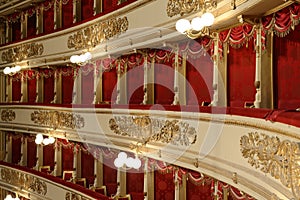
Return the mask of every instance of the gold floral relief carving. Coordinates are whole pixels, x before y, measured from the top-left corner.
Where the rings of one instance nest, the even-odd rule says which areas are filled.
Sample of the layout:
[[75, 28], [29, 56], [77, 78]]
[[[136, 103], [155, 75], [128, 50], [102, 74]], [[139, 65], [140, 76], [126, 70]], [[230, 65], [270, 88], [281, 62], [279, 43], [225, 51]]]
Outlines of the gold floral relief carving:
[[35, 123], [40, 125], [53, 127], [54, 129], [58, 128], [62, 128], [79, 129], [84, 127], [85, 123], [84, 118], [80, 115], [68, 112], [50, 111], [34, 111], [31, 115], [31, 120]]
[[89, 198], [84, 197], [78, 194], [73, 193], [69, 192], [67, 192], [65, 198], [65, 200], [89, 200]]
[[169, 0], [168, 2], [166, 11], [168, 16], [171, 17], [172, 17], [179, 14], [182, 16], [182, 15], [191, 13], [196, 11], [209, 10], [217, 7], [217, 0], [212, 0], [208, 1], [202, 0], [201, 1], [197, 0]]
[[241, 136], [240, 142], [241, 150], [243, 157], [248, 159], [248, 163], [265, 173], [269, 173], [273, 177], [280, 180], [283, 185], [289, 188], [291, 188], [292, 192], [296, 199], [300, 199], [300, 156], [299, 143], [293, 142], [287, 140], [281, 141], [278, 137], [272, 136], [272, 137], [265, 134], [259, 134], [256, 132], [252, 132], [247, 135]]
[[44, 195], [44, 197], [47, 193], [47, 186], [45, 182], [43, 181], [42, 181], [36, 177], [32, 176], [28, 174], [22, 173], [20, 171], [12, 170], [14, 169], [1, 168], [1, 180], [11, 185], [16, 186], [23, 189], [24, 190], [30, 191], [34, 193], [36, 193], [40, 195]]
[[103, 42], [103, 41], [118, 35], [128, 30], [128, 22], [127, 17], [122, 17], [124, 18], [115, 18], [100, 22], [92, 25], [79, 31], [72, 35], [68, 37], [68, 48], [70, 49], [75, 48], [76, 50], [80, 49], [84, 49], [94, 47], [99, 44]]
[[11, 48], [6, 51], [5, 50], [2, 54], [2, 60], [9, 63], [14, 62], [19, 62], [25, 59], [30, 58], [36, 56], [42, 55], [44, 48], [42, 44], [34, 43], [30, 43], [28, 44], [24, 44]]
[[109, 127], [115, 134], [125, 136], [137, 138], [141, 140], [143, 144], [150, 142], [155, 142], [170, 143], [175, 145], [188, 146], [195, 143], [197, 138], [196, 132], [195, 128], [191, 126], [186, 122], [181, 121], [177, 120], [166, 120], [154, 118], [150, 118], [149, 116], [118, 116], [109, 120]]
[[7, 121], [5, 122], [10, 121], [11, 121], [15, 120], [16, 116], [15, 112], [13, 110], [5, 109], [7, 110], [2, 110], [1, 113], [1, 120], [3, 121]]

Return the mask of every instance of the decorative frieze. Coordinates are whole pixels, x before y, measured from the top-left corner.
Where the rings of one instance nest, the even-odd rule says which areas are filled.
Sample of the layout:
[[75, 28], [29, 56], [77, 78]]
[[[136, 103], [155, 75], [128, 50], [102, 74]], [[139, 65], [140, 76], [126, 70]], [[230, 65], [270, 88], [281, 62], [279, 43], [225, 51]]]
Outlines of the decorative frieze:
[[5, 109], [6, 110], [2, 110], [1, 113], [1, 119], [2, 121], [6, 121], [6, 122], [15, 120], [16, 116], [15, 112], [13, 110]]
[[101, 43], [105, 40], [107, 40], [128, 30], [128, 22], [127, 17], [122, 17], [124, 18], [113, 18], [106, 21], [102, 21], [98, 23], [92, 25], [81, 30], [70, 36], [69, 35], [68, 42], [68, 48], [70, 49], [75, 48], [76, 50], [81, 49], [87, 49], [95, 46]]
[[54, 129], [61, 128], [79, 129], [84, 127], [85, 123], [83, 117], [78, 114], [76, 114], [69, 112], [49, 111], [34, 111], [31, 115], [31, 120], [35, 123], [39, 125], [48, 126], [54, 128]]
[[273, 177], [280, 180], [283, 185], [291, 189], [296, 199], [300, 199], [300, 156], [299, 143], [289, 141], [289, 140], [280, 141], [278, 137], [273, 136], [271, 137], [265, 134], [259, 134], [256, 132], [252, 132], [247, 135], [242, 136], [240, 140], [241, 151], [244, 158], [248, 158], [248, 163], [265, 173], [269, 173]]
[[65, 198], [65, 200], [89, 200], [91, 199], [81, 196], [81, 195], [69, 192], [67, 192]]
[[196, 132], [195, 128], [191, 126], [186, 122], [181, 121], [177, 120], [166, 120], [154, 118], [150, 118], [149, 116], [118, 116], [109, 120], [109, 124], [110, 128], [115, 134], [125, 136], [141, 139], [141, 143], [145, 144], [149, 142], [158, 142], [174, 144], [175, 145], [188, 146], [195, 143], [197, 138]]
[[27, 59], [36, 56], [42, 55], [44, 48], [42, 44], [34, 43], [27, 43], [29, 44], [24, 44], [17, 46], [14, 47], [7, 50], [2, 53], [2, 61], [10, 63], [17, 62], [19, 62], [25, 59]]
[[42, 181], [36, 177], [32, 176], [28, 174], [23, 173], [19, 171], [13, 170], [14, 169], [1, 168], [1, 179], [2, 181], [11, 185], [15, 187], [21, 188], [24, 190], [26, 190], [37, 194], [45, 196], [47, 193], [47, 186], [45, 182], [43, 181]]

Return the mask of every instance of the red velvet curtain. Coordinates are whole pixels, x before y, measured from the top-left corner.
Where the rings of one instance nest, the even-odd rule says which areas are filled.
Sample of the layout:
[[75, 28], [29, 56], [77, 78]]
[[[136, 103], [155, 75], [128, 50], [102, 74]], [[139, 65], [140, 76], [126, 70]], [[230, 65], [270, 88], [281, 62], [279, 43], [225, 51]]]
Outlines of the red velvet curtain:
[[174, 69], [172, 68], [170, 63], [165, 63], [161, 64], [157, 63], [154, 70], [155, 82], [154, 86], [155, 104], [163, 104], [168, 105], [172, 104], [172, 103], [174, 99]]
[[[114, 89], [116, 90], [117, 85], [117, 75], [116, 68], [114, 67], [108, 71], [104, 71], [102, 75], [102, 85], [103, 95], [102, 93], [103, 101], [105, 101], [110, 102], [115, 100], [115, 98], [113, 98], [113, 93]], [[115, 90], [115, 94], [116, 92]]]
[[300, 30], [300, 26], [296, 26], [296, 30], [290, 32], [287, 36], [282, 38], [274, 36], [274, 68], [275, 100], [274, 104], [275, 108], [282, 109], [295, 109], [300, 107], [300, 87], [299, 89], [300, 81], [299, 77], [300, 69], [300, 59], [299, 61], [300, 53], [300, 36], [299, 32]]
[[17, 164], [18, 164], [21, 158], [21, 137], [16, 136], [12, 136], [12, 163]]
[[44, 4], [43, 21], [44, 27], [43, 25], [44, 31], [44, 33], [50, 33], [54, 31], [54, 6], [52, 1], [46, 1]]
[[110, 195], [116, 194], [117, 190], [117, 170], [114, 166], [114, 161], [115, 157], [109, 158], [111, 157], [104, 157], [103, 160], [103, 175], [104, 173], [103, 180], [103, 184], [106, 186], [107, 190], [107, 196], [112, 196]]
[[187, 94], [187, 104], [190, 105], [200, 105], [203, 101], [207, 102], [211, 102], [213, 89], [212, 90], [213, 78], [213, 62], [210, 57], [208, 53], [206, 53], [204, 49], [199, 55], [195, 56], [191, 56], [187, 59], [186, 72], [187, 86], [186, 90]]
[[31, 38], [35, 36], [36, 34], [36, 13], [32, 13], [34, 14], [29, 15], [27, 21], [28, 19], [27, 24], [27, 38]]
[[28, 98], [28, 102], [30, 103], [34, 103], [36, 99], [36, 83], [37, 81], [35, 71], [29, 70], [27, 72], [27, 84]]
[[16, 76], [20, 76], [18, 74], [14, 76], [13, 75], [12, 86], [12, 101], [15, 102], [17, 101], [18, 103], [21, 99], [21, 78]]
[[74, 77], [73, 69], [71, 68], [62, 68], [62, 103], [65, 104], [70, 104], [72, 103], [73, 89], [74, 84], [74, 80], [73, 75]]
[[88, 152], [90, 151], [81, 151], [81, 167], [82, 171], [81, 172], [81, 176], [82, 178], [86, 178], [87, 182], [86, 185], [88, 186], [94, 183], [94, 159], [93, 155]]
[[81, 93], [81, 103], [84, 104], [90, 104], [93, 102], [94, 94], [94, 66], [89, 64], [81, 68], [82, 72]]
[[103, 11], [105, 12], [109, 11], [113, 11], [116, 6], [117, 6], [118, 0], [103, 0]]
[[19, 18], [18, 20], [12, 23], [12, 40], [13, 42], [21, 40], [21, 23]]
[[72, 26], [73, 22], [73, 0], [68, 0], [65, 5], [63, 2], [62, 9], [62, 27], [64, 28], [68, 28], [68, 27]]
[[137, 170], [138, 169], [133, 169], [127, 170], [126, 175], [126, 184], [127, 194], [131, 194], [132, 192], [133, 196], [137, 193], [143, 194], [144, 190], [144, 174], [143, 167], [141, 167]]
[[54, 144], [48, 144], [50, 145], [43, 146], [43, 164], [44, 166], [48, 166], [49, 165], [52, 171], [54, 167], [54, 152], [55, 152], [54, 148]]
[[66, 147], [68, 148], [62, 147], [62, 170], [64, 171], [73, 170], [73, 157], [74, 159], [73, 152], [73, 148]]
[[[44, 102], [45, 104], [49, 104], [54, 98], [54, 75], [48, 75], [50, 76], [45, 76], [44, 79]], [[52, 73], [54, 72], [50, 72], [47, 70], [43, 71], [46, 73]], [[50, 71], [52, 71], [51, 69]]]
[[230, 107], [244, 107], [244, 102], [248, 101], [254, 102], [255, 94], [256, 90], [254, 85], [255, 77], [255, 67], [256, 63], [255, 62], [256, 56], [254, 48], [254, 41], [252, 38], [248, 43], [237, 49], [235, 48], [229, 47], [228, 62], [228, 103]]
[[142, 65], [129, 69], [127, 73], [126, 72], [127, 84], [127, 93], [128, 103], [131, 104], [141, 104], [143, 100], [144, 93], [143, 92], [144, 78], [144, 74], [143, 65]]
[[36, 164], [36, 156], [37, 146], [34, 140], [36, 138], [28, 138], [27, 141], [27, 167], [29, 168], [33, 168]]
[[94, 9], [93, 10], [94, 0], [81, 0], [81, 12], [82, 20], [85, 20], [90, 18], [93, 17]]
[[211, 181], [205, 181], [206, 178], [201, 179], [201, 175], [197, 172], [191, 172], [192, 175], [189, 175], [189, 178], [187, 182], [186, 191], [187, 199], [192, 200], [212, 200], [214, 199], [211, 192]]
[[174, 195], [175, 190], [175, 186], [174, 182], [173, 173], [169, 173], [163, 174], [156, 170], [155, 173], [155, 199], [158, 200], [174, 200], [175, 196]]

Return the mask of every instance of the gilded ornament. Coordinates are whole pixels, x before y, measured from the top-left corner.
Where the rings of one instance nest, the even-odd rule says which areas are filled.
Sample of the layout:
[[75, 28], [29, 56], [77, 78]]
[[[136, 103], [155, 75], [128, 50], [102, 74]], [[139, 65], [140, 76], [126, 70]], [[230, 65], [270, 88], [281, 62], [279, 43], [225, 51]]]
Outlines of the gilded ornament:
[[277, 137], [271, 137], [265, 134], [259, 134], [256, 132], [252, 132], [247, 135], [242, 136], [240, 140], [241, 151], [244, 158], [247, 158], [249, 163], [256, 168], [258, 168], [265, 173], [269, 173], [273, 177], [280, 180], [283, 185], [289, 188], [291, 188], [292, 192], [296, 199], [300, 199], [300, 156], [299, 143], [293, 142], [286, 140], [282, 141]]
[[69, 192], [67, 192], [65, 198], [65, 200], [89, 200], [89, 198], [84, 197], [78, 194], [73, 193]]
[[42, 44], [30, 43], [28, 44], [24, 44], [11, 48], [6, 51], [5, 50], [2, 54], [2, 60], [9, 63], [15, 62], [19, 62], [25, 59], [27, 59], [36, 56], [42, 55], [44, 48]]
[[136, 148], [141, 145], [144, 145], [149, 142], [158, 142], [174, 144], [175, 145], [188, 146], [195, 143], [197, 138], [196, 132], [195, 128], [191, 126], [186, 122], [181, 121], [177, 120], [164, 120], [155, 118], [151, 118], [148, 116], [119, 116], [113, 118], [109, 120], [109, 127], [115, 134], [125, 136], [137, 138], [141, 140], [137, 145], [132, 145], [132, 148]]
[[63, 128], [78, 129], [83, 128], [85, 123], [83, 117], [77, 114], [72, 113], [68, 112], [50, 111], [34, 111], [31, 115], [31, 120], [35, 123], [40, 125], [49, 126], [55, 129], [58, 128]]
[[200, 0], [202, 1], [196, 0], [169, 0], [168, 2], [166, 11], [168, 16], [171, 17], [172, 17], [179, 14], [182, 16], [182, 15], [187, 14], [198, 11], [210, 10], [217, 7], [217, 0]]
[[10, 121], [11, 121], [15, 120], [16, 116], [15, 112], [13, 110], [5, 109], [7, 110], [2, 110], [1, 113], [1, 120], [3, 121], [7, 121], [5, 122]]
[[34, 176], [32, 176], [28, 174], [23, 173], [19, 171], [13, 170], [14, 169], [1, 168], [1, 180], [15, 187], [18, 187], [23, 189], [24, 190], [30, 191], [34, 193], [36, 193], [40, 195], [44, 195], [44, 197], [47, 193], [47, 186], [45, 182], [41, 180]]
[[99, 44], [103, 42], [103, 41], [118, 35], [128, 30], [128, 22], [127, 17], [122, 17], [124, 18], [116, 18], [110, 19], [106, 21], [99, 22], [83, 29], [68, 37], [68, 49], [75, 48], [76, 50], [81, 49], [86, 49], [97, 46]]

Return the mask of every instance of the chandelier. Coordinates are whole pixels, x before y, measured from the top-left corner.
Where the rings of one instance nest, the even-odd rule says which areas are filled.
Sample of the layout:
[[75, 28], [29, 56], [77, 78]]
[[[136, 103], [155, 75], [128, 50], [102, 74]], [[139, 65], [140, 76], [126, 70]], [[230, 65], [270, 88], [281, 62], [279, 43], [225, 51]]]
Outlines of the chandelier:
[[215, 18], [214, 16], [211, 12], [207, 12], [217, 7], [217, 1], [215, 0], [194, 0], [190, 1], [184, 0], [185, 1], [180, 1], [180, 15], [182, 15], [193, 12], [193, 11], [197, 11], [202, 13], [203, 14], [194, 18], [190, 21], [187, 19], [179, 19], [176, 23], [176, 30], [181, 33], [184, 34], [190, 38], [193, 39], [207, 35], [209, 35], [209, 31], [208, 27], [209, 27], [213, 25]]

